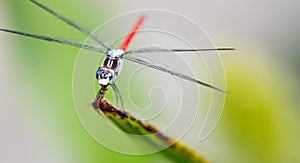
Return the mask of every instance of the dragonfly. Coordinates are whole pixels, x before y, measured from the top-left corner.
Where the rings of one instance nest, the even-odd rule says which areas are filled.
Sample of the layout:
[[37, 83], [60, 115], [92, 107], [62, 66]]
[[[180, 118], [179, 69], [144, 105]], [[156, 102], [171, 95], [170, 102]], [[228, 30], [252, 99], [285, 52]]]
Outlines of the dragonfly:
[[51, 37], [42, 35], [27, 33], [13, 30], [0, 28], [0, 31], [6, 32], [23, 36], [45, 41], [57, 43], [84, 49], [100, 53], [106, 55], [104, 60], [102, 64], [96, 72], [96, 79], [101, 87], [98, 92], [97, 99], [102, 99], [108, 89], [108, 86], [111, 86], [115, 94], [116, 101], [117, 105], [120, 102], [123, 107], [123, 101], [119, 90], [115, 82], [122, 68], [123, 63], [123, 59], [143, 65], [168, 74], [191, 82], [220, 92], [227, 93], [226, 91], [210, 84], [187, 75], [176, 71], [161, 64], [153, 62], [147, 59], [138, 56], [135, 54], [150, 53], [168, 53], [172, 52], [177, 53], [191, 52], [210, 51], [219, 51], [236, 50], [233, 48], [205, 48], [183, 49], [174, 49], [152, 48], [144, 48], [129, 50], [127, 50], [134, 37], [139, 30], [141, 26], [145, 20], [145, 15], [141, 15], [138, 19], [129, 33], [119, 48], [114, 48], [109, 44], [103, 41], [100, 37], [95, 35], [70, 19], [62, 15], [39, 2], [35, 0], [29, 0], [34, 4], [52, 15], [60, 20], [73, 27], [96, 42], [96, 43], [85, 42], [83, 41], [60, 38]]

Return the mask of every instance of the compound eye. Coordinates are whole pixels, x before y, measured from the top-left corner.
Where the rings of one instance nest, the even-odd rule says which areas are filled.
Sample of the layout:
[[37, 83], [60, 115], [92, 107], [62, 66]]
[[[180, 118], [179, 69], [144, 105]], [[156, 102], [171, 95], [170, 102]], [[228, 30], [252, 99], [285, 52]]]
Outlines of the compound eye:
[[96, 79], [100, 79], [99, 78], [102, 73], [100, 70], [97, 70], [96, 75]]

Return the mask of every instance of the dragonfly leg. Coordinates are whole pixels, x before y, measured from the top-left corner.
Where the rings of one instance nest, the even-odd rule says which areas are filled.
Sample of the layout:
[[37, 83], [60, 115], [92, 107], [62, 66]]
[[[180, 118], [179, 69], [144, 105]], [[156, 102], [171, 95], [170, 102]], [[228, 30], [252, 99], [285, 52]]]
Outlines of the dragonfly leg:
[[116, 100], [116, 104], [119, 105], [119, 101], [120, 99], [120, 104], [121, 108], [124, 108], [124, 105], [122, 97], [120, 92], [117, 86], [115, 85], [117, 84], [112, 83], [114, 84], [111, 84], [112, 87], [116, 97], [115, 96]]

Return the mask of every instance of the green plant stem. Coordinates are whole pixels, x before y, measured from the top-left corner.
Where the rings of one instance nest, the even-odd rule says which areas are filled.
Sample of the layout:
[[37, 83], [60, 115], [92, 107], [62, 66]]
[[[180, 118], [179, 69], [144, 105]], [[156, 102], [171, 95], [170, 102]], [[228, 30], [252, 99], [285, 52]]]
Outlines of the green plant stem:
[[147, 135], [144, 139], [148, 144], [156, 148], [165, 147], [161, 152], [171, 160], [175, 162], [185, 163], [190, 162], [207, 163], [208, 161], [203, 158], [203, 157], [193, 150], [184, 144], [170, 137], [166, 136], [160, 132], [157, 128], [150, 124], [144, 121], [138, 119], [134, 117], [128, 113], [113, 106], [104, 98], [98, 98], [92, 105], [95, 110], [102, 115], [110, 119], [119, 129], [130, 134], [141, 135]]

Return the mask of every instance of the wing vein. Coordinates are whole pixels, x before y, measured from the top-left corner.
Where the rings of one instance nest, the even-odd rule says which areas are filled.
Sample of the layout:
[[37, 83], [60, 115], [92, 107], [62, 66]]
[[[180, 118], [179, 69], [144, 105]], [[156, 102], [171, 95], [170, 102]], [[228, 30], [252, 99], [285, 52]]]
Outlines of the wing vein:
[[161, 71], [166, 73], [180, 78], [183, 79], [193, 82], [215, 90], [225, 93], [228, 93], [225, 90], [218, 88], [212, 85], [196, 79], [189, 76], [175, 71], [162, 65], [157, 63], [153, 63], [147, 59], [141, 58], [140, 57], [124, 56], [124, 59], [126, 59], [133, 62], [144, 65], [151, 68]]
[[50, 42], [54, 42], [57, 43], [71, 46], [79, 48], [81, 48], [85, 49], [102, 53], [105, 53], [103, 49], [101, 49], [102, 47], [96, 44], [89, 43], [81, 41], [75, 40], [70, 40], [66, 39], [56, 38], [45, 36], [33, 34], [16, 31], [12, 30], [4, 29], [0, 29], [0, 31], [11, 33], [27, 37], [33, 38]]
[[94, 35], [89, 31], [85, 29], [79, 25], [67, 18], [58, 13], [44, 5], [34, 0], [29, 0], [39, 7], [43, 9], [52, 15], [64, 22], [75, 28], [81, 32], [95, 41], [100, 45], [107, 49], [111, 49], [110, 46], [103, 42], [103, 40], [98, 37]]
[[177, 52], [192, 52], [215, 51], [221, 51], [232, 50], [236, 50], [233, 48], [211, 48], [195, 49], [171, 49], [155, 48], [142, 48], [144, 49], [131, 50], [127, 51], [122, 55], [124, 56], [130, 54], [134, 54], [151, 53], [160, 53]]

